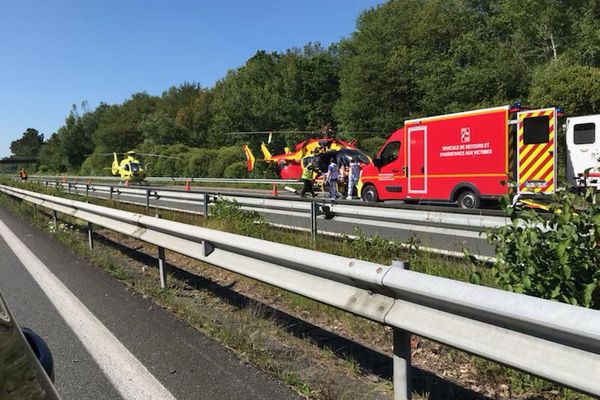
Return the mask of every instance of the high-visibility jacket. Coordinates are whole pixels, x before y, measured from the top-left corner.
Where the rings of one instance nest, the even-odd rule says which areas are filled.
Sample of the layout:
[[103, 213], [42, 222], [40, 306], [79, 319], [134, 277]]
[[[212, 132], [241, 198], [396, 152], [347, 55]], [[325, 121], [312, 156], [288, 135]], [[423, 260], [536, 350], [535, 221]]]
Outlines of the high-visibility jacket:
[[301, 176], [301, 179], [306, 180], [313, 180], [314, 168], [310, 163], [306, 168], [303, 169], [303, 172]]

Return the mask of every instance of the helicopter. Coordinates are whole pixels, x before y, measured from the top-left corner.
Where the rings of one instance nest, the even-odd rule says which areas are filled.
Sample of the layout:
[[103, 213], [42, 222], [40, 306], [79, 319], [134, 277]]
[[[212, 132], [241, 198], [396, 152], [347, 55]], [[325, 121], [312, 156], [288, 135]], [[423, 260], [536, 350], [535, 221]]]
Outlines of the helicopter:
[[[153, 157], [177, 159], [177, 157], [166, 156], [154, 154], [138, 153], [134, 150], [131, 150], [124, 153], [116, 153], [118, 152], [98, 154], [102, 156], [113, 156], [113, 160], [111, 168], [109, 168], [114, 176], [120, 176], [121, 180], [125, 182], [132, 182], [143, 183], [147, 175], [147, 164], [137, 158], [137, 155]], [[119, 161], [117, 154], [121, 154], [125, 157]]]
[[[337, 138], [331, 137], [331, 130], [324, 133], [322, 138], [313, 138], [302, 141], [296, 144], [293, 150], [286, 146], [283, 154], [272, 155], [264, 141], [261, 145], [261, 150], [265, 159], [259, 160], [275, 165], [279, 176], [283, 179], [300, 179], [303, 169], [308, 163], [313, 161], [319, 171], [326, 171], [333, 157], [341, 165], [349, 165], [351, 160], [355, 159], [362, 164], [370, 164], [371, 158], [362, 151], [357, 148], [355, 139], [349, 142]], [[253, 170], [256, 159], [248, 145], [244, 145], [244, 150], [247, 160], [247, 169], [249, 172]], [[267, 143], [270, 143], [271, 133], [297, 133], [295, 132], [243, 132], [239, 134], [250, 134], [269, 133], [269, 139]]]

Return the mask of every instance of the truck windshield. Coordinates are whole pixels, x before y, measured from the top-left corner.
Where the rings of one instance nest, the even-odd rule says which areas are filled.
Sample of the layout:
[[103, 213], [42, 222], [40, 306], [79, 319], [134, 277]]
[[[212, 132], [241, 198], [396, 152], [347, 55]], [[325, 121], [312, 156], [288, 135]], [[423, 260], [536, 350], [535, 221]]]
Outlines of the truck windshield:
[[379, 159], [380, 157], [380, 165], [383, 166], [388, 164], [396, 160], [397, 160], [400, 148], [400, 144], [399, 140], [394, 142], [389, 142], [380, 154]]

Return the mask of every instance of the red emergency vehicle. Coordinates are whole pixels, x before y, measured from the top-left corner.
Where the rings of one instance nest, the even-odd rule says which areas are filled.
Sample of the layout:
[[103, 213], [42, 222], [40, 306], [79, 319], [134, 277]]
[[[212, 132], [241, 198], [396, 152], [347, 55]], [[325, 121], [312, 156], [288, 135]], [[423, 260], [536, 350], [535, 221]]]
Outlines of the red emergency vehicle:
[[478, 208], [482, 199], [499, 197], [511, 193], [522, 195], [554, 192], [556, 180], [556, 151], [555, 130], [557, 113], [555, 108], [528, 110], [506, 106], [405, 121], [404, 127], [393, 133], [375, 156], [372, 163], [364, 167], [360, 183], [360, 192], [362, 199], [368, 202], [396, 199], [408, 202], [431, 201], [454, 202], [463, 208]]

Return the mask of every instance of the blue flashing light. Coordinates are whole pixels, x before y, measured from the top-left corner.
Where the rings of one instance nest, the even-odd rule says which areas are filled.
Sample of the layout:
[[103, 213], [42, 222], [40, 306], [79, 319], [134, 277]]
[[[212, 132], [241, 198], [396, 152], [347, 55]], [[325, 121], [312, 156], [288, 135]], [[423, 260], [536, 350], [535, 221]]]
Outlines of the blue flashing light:
[[523, 109], [522, 104], [520, 101], [519, 102], [515, 102], [514, 104], [510, 106], [509, 111], [511, 113], [513, 113], [521, 111]]

